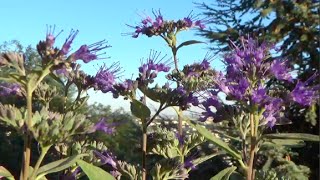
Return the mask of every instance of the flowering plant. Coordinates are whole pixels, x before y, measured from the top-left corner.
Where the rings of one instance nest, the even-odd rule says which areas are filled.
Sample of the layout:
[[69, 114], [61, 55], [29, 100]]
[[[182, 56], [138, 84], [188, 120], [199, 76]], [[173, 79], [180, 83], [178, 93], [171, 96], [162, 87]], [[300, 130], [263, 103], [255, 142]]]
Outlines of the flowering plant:
[[[271, 144], [292, 145], [299, 140], [314, 141], [319, 141], [318, 137], [306, 134], [263, 134], [266, 130], [284, 122], [289, 122], [285, 115], [285, 107], [293, 103], [297, 103], [303, 106], [309, 106], [315, 103], [319, 97], [319, 85], [309, 87], [309, 83], [319, 75], [315, 74], [304, 82], [294, 79], [287, 65], [288, 61], [281, 59], [272, 60], [270, 51], [274, 49], [273, 45], [266, 43], [259, 43], [251, 38], [242, 38], [238, 46], [231, 42], [233, 49], [225, 55], [223, 61], [226, 66], [226, 74], [221, 72], [213, 78], [214, 84], [210, 90], [207, 90], [207, 98], [200, 103], [204, 109], [200, 121], [207, 121], [211, 119], [215, 122], [227, 121], [233, 124], [237, 131], [229, 138], [238, 140], [241, 144], [240, 149], [230, 146], [214, 136], [206, 129], [191, 121], [189, 123], [197, 129], [199, 133], [206, 137], [228, 153], [232, 157], [237, 160], [240, 165], [240, 170], [245, 174], [247, 179], [255, 179], [255, 171], [256, 157], [260, 150]], [[285, 90], [281, 85], [270, 84], [270, 81], [274, 79], [291, 83], [297, 80], [295, 88], [290, 91]], [[236, 168], [230, 166], [224, 175], [228, 177]], [[222, 94], [224, 94], [228, 103], [222, 100]], [[287, 139], [287, 141], [282, 141], [282, 139]]]
[[[83, 45], [76, 51], [72, 53], [70, 51], [72, 43], [79, 31], [72, 31], [61, 48], [54, 47], [56, 38], [59, 34], [54, 36], [54, 28], [49, 27], [45, 40], [38, 43], [37, 48], [41, 62], [41, 66], [33, 66], [29, 69], [25, 64], [25, 58], [22, 54], [10, 52], [5, 52], [0, 55], [0, 67], [7, 70], [5, 75], [1, 77], [2, 82], [0, 88], [0, 92], [1, 96], [18, 96], [26, 101], [26, 106], [19, 107], [9, 104], [0, 104], [0, 123], [13, 128], [23, 137], [24, 141], [23, 163], [20, 178], [24, 180], [31, 179], [44, 179], [47, 174], [58, 172], [66, 169], [73, 165], [77, 162], [84, 172], [87, 172], [86, 167], [91, 166], [79, 159], [90, 155], [87, 153], [78, 153], [72, 156], [69, 156], [60, 151], [64, 158], [45, 165], [41, 165], [44, 158], [50, 149], [54, 147], [58, 150], [61, 145], [69, 143], [73, 141], [75, 137], [99, 131], [103, 131], [108, 133], [112, 132], [112, 128], [105, 123], [103, 119], [99, 122], [93, 122], [87, 119], [86, 115], [80, 112], [88, 97], [83, 94], [89, 89], [98, 86], [99, 81], [81, 71], [79, 64], [75, 61], [80, 60], [86, 63], [98, 59], [98, 52], [108, 47], [104, 41], [97, 42], [91, 45]], [[32, 143], [35, 139], [41, 150], [40, 156], [34, 165], [30, 165]], [[60, 111], [58, 107], [50, 107], [51, 101], [56, 97], [62, 95], [63, 99]], [[74, 100], [68, 99], [69, 91], [74, 85], [77, 90], [77, 95]], [[1, 173], [2, 177], [5, 170], [5, 177], [13, 179], [12, 175], [2, 167]], [[50, 87], [49, 82], [54, 80], [58, 84], [56, 87]], [[63, 94], [57, 90], [62, 89]], [[111, 176], [103, 171], [107, 176]]]

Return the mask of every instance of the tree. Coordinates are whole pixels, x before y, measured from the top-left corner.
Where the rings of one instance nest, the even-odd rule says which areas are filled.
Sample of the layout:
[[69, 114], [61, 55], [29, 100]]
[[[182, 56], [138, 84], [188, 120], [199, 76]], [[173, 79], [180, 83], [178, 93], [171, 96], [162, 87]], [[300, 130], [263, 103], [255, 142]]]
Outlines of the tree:
[[[203, 11], [202, 15], [206, 17], [211, 28], [199, 31], [199, 34], [209, 39], [212, 44], [210, 48], [216, 53], [224, 52], [228, 50], [230, 40], [235, 41], [239, 45], [238, 37], [250, 35], [262, 41], [268, 41], [276, 44], [280, 47], [279, 51], [273, 58], [281, 57], [288, 59], [291, 66], [297, 73], [299, 78], [305, 80], [317, 71], [319, 67], [320, 52], [318, 35], [320, 31], [319, 27], [320, 23], [319, 11], [320, 3], [316, 0], [298, 0], [294, 1], [280, 0], [272, 0], [268, 1], [258, 0], [240, 0], [236, 1], [230, 0], [217, 0], [212, 3], [207, 3], [197, 4]], [[319, 128], [317, 124], [319, 124], [319, 104], [307, 109], [293, 105], [288, 112], [289, 116], [292, 121], [292, 125], [278, 126], [273, 131], [290, 132], [301, 132], [319, 134]], [[318, 159], [319, 148], [318, 144], [308, 144], [300, 151], [300, 156], [295, 161], [308, 166], [312, 169], [312, 178], [319, 179]], [[283, 85], [285, 88], [292, 89], [292, 85]], [[319, 78], [312, 83], [319, 84]]]

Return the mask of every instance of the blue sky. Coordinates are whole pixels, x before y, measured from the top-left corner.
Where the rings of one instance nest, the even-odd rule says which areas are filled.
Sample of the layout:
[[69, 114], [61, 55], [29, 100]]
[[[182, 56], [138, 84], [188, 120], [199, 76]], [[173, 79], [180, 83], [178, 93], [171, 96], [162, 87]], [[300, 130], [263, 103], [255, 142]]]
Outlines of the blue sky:
[[[56, 32], [63, 29], [64, 31], [58, 38], [56, 45], [61, 46], [71, 29], [78, 29], [79, 33], [72, 46], [74, 51], [83, 44], [90, 44], [101, 40], [105, 38], [112, 47], [106, 50], [106, 56], [112, 57], [106, 60], [91, 62], [82, 66], [84, 71], [90, 74], [95, 74], [101, 64], [109, 65], [113, 62], [119, 61], [124, 70], [123, 77], [130, 78], [133, 73], [137, 74], [137, 69], [140, 64], [140, 59], [148, 56], [150, 49], [159, 51], [171, 57], [170, 51], [163, 40], [159, 38], [150, 38], [142, 36], [136, 39], [122, 34], [134, 31], [125, 24], [135, 25], [140, 22], [142, 16], [146, 14], [152, 15], [152, 9], [156, 10], [160, 9], [165, 19], [179, 19], [188, 15], [193, 9], [194, 15], [201, 11], [194, 6], [193, 2], [203, 2], [196, 0], [192, 1], [182, 0], [144, 0], [128, 1], [120, 0], [116, 1], [96, 0], [87, 1], [75, 0], [58, 0], [54, 1], [38, 0], [11, 0], [9, 1], [2, 1], [0, 7], [0, 18], [1, 22], [0, 35], [0, 42], [14, 40], [19, 40], [24, 46], [31, 45], [35, 47], [37, 43], [45, 38], [46, 30], [46, 25], [56, 25]], [[206, 44], [201, 44], [184, 48], [179, 52], [178, 57], [180, 61], [180, 66], [194, 62], [203, 59], [208, 50]], [[111, 96], [90, 92], [91, 97], [89, 102], [100, 102], [106, 104], [111, 104], [115, 108], [130, 103], [117, 100], [112, 100]], [[191, 30], [181, 33], [177, 40], [181, 42], [187, 40], [194, 39], [206, 41], [206, 40], [194, 35], [196, 32]], [[221, 68], [221, 65], [215, 61], [213, 63], [215, 67]]]

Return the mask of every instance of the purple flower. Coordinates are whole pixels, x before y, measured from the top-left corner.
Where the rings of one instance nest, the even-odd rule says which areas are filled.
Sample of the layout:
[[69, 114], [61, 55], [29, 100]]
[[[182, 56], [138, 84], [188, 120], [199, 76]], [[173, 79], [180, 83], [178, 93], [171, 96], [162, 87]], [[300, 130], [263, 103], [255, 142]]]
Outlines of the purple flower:
[[72, 61], [79, 60], [79, 59], [86, 63], [90, 62], [90, 61], [98, 59], [98, 57], [97, 52], [98, 52], [106, 48], [111, 47], [107, 45], [104, 44], [107, 42], [103, 41], [99, 41], [99, 42], [89, 45], [83, 45], [75, 52], [70, 56], [71, 58], [70, 60]]
[[64, 32], [62, 31], [61, 31], [56, 35], [54, 35], [55, 27], [54, 25], [52, 28], [51, 24], [49, 27], [47, 26], [46, 40], [45, 43], [48, 49], [49, 48], [53, 48], [53, 46], [57, 37], [62, 33], [60, 32]]
[[184, 143], [185, 135], [181, 135], [181, 137], [178, 132], [176, 133], [175, 134], [175, 135], [178, 140], [180, 146], [184, 145]]
[[201, 63], [200, 65], [202, 70], [208, 70], [210, 67], [210, 62], [208, 60], [204, 59]]
[[183, 96], [184, 95], [187, 93], [185, 89], [181, 86], [179, 86], [178, 88], [177, 86], [176, 92], [179, 94]]
[[250, 84], [249, 83], [247, 79], [246, 78], [241, 78], [234, 86], [233, 83], [235, 82], [230, 83], [230, 87], [229, 85], [231, 91], [230, 93], [239, 100], [243, 99], [246, 94], [246, 92]]
[[275, 124], [277, 120], [279, 117], [279, 113], [281, 112], [282, 108], [281, 108], [283, 104], [283, 100], [279, 98], [270, 98], [269, 102], [265, 105], [265, 111], [263, 113], [263, 117], [265, 118], [265, 122], [268, 126], [268, 127], [272, 128]]
[[320, 85], [312, 86], [308, 86], [310, 82], [318, 76], [319, 75], [315, 74], [312, 76], [305, 82], [298, 81], [298, 82], [293, 90], [290, 94], [290, 96], [292, 99], [294, 101], [298, 103], [303, 106], [309, 106], [313, 103], [317, 101], [319, 97], [319, 93]]
[[252, 99], [253, 103], [258, 104], [262, 104], [267, 100], [268, 96], [267, 96], [265, 88], [264, 88], [260, 86], [258, 89], [253, 91], [252, 95]]
[[198, 97], [194, 96], [193, 93], [189, 93], [189, 95], [187, 99], [187, 101], [188, 103], [193, 105], [194, 106], [198, 106], [199, 104], [199, 102]]
[[191, 28], [193, 25], [193, 20], [192, 22], [191, 17], [186, 17], [185, 19], [184, 17], [185, 24], [186, 22], [186, 27]]
[[185, 159], [184, 166], [183, 164], [184, 168], [189, 169], [190, 167], [191, 170], [195, 170], [196, 168], [196, 166], [193, 162], [194, 159], [192, 157], [188, 157], [190, 158]]
[[153, 27], [156, 28], [156, 29], [161, 27], [162, 26], [164, 21], [163, 22], [163, 18], [160, 12], [159, 13], [159, 14], [160, 15], [156, 16], [156, 20], [157, 21], [153, 22]]
[[2, 83], [0, 83], [0, 96], [18, 95], [20, 95], [21, 91], [21, 89], [20, 85], [16, 84]]
[[202, 21], [200, 20], [198, 20], [195, 22], [195, 26], [198, 26], [200, 29], [204, 29], [206, 27]]
[[157, 61], [158, 56], [159, 58], [160, 53], [155, 52], [157, 51], [152, 51], [149, 58], [148, 57], [147, 62], [142, 64], [139, 68], [139, 82], [143, 84], [143, 82], [153, 82], [153, 79], [156, 78], [158, 73], [161, 72], [167, 72], [170, 70], [170, 66], [167, 65], [167, 62], [162, 63], [160, 59], [160, 61]]
[[72, 43], [74, 39], [77, 35], [79, 31], [77, 29], [76, 31], [72, 30], [71, 31], [68, 38], [66, 40], [61, 49], [60, 53], [63, 55], [67, 55], [69, 53], [71, 46]]
[[287, 63], [286, 61], [276, 60], [272, 62], [271, 67], [270, 66], [271, 71], [275, 77], [279, 80], [285, 80], [290, 82], [292, 81], [292, 77], [289, 72], [289, 69], [286, 64]]
[[104, 132], [108, 134], [113, 134], [115, 131], [114, 124], [108, 124], [105, 122], [106, 120], [105, 118], [101, 118], [99, 122], [94, 125], [90, 132], [100, 131]]
[[119, 68], [118, 68], [117, 64], [115, 64], [108, 68], [107, 68], [104, 66], [102, 66], [94, 78], [95, 85], [95, 89], [101, 90], [103, 93], [112, 92], [113, 92], [114, 88], [113, 85], [114, 87], [116, 77], [116, 73], [119, 72]]
[[111, 152], [107, 151], [105, 151], [101, 153], [97, 151], [93, 151], [96, 156], [100, 159], [102, 164], [105, 165], [103, 164], [108, 164], [112, 166], [115, 169], [117, 169], [116, 158]]

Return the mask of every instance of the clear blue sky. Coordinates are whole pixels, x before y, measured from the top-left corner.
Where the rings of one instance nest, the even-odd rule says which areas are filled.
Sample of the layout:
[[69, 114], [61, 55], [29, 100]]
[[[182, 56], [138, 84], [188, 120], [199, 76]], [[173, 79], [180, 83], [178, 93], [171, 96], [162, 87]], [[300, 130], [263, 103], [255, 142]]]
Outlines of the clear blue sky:
[[[179, 19], [188, 15], [192, 10], [196, 14], [201, 11], [194, 6], [193, 2], [203, 2], [198, 0], [138, 0], [134, 1], [128, 0], [109, 1], [105, 0], [93, 0], [89, 1], [79, 0], [58, 0], [54, 1], [40, 0], [7, 0], [0, 3], [0, 18], [1, 22], [0, 35], [0, 43], [16, 39], [20, 41], [24, 46], [31, 45], [35, 47], [37, 43], [45, 38], [47, 24], [52, 25], [56, 25], [56, 32], [62, 29], [65, 31], [59, 36], [56, 45], [61, 46], [69, 32], [72, 28], [80, 31], [72, 46], [75, 51], [80, 45], [93, 43], [102, 39], [106, 39], [112, 47], [106, 50], [106, 55], [112, 58], [98, 62], [93, 62], [83, 65], [83, 69], [90, 74], [95, 74], [97, 70], [102, 63], [110, 64], [118, 60], [125, 71], [122, 76], [130, 78], [133, 73], [137, 74], [137, 69], [140, 64], [140, 59], [149, 55], [150, 48], [171, 56], [170, 52], [164, 41], [159, 38], [149, 38], [142, 36], [136, 39], [121, 34], [131, 32], [134, 30], [125, 25], [139, 23], [143, 14], [148, 14], [152, 15], [152, 9], [160, 9], [165, 19]], [[206, 44], [190, 46], [179, 51], [178, 57], [180, 61], [180, 66], [202, 59], [208, 50]], [[91, 96], [90, 103], [95, 101], [110, 105], [111, 97], [107, 95], [98, 94], [90, 92]], [[180, 43], [185, 40], [195, 39], [206, 41], [200, 37], [195, 36], [196, 31], [187, 31], [180, 34]], [[111, 104], [119, 104], [115, 108], [122, 105], [124, 102]], [[214, 66], [220, 68], [221, 63]], [[212, 63], [216, 65], [217, 60]]]

